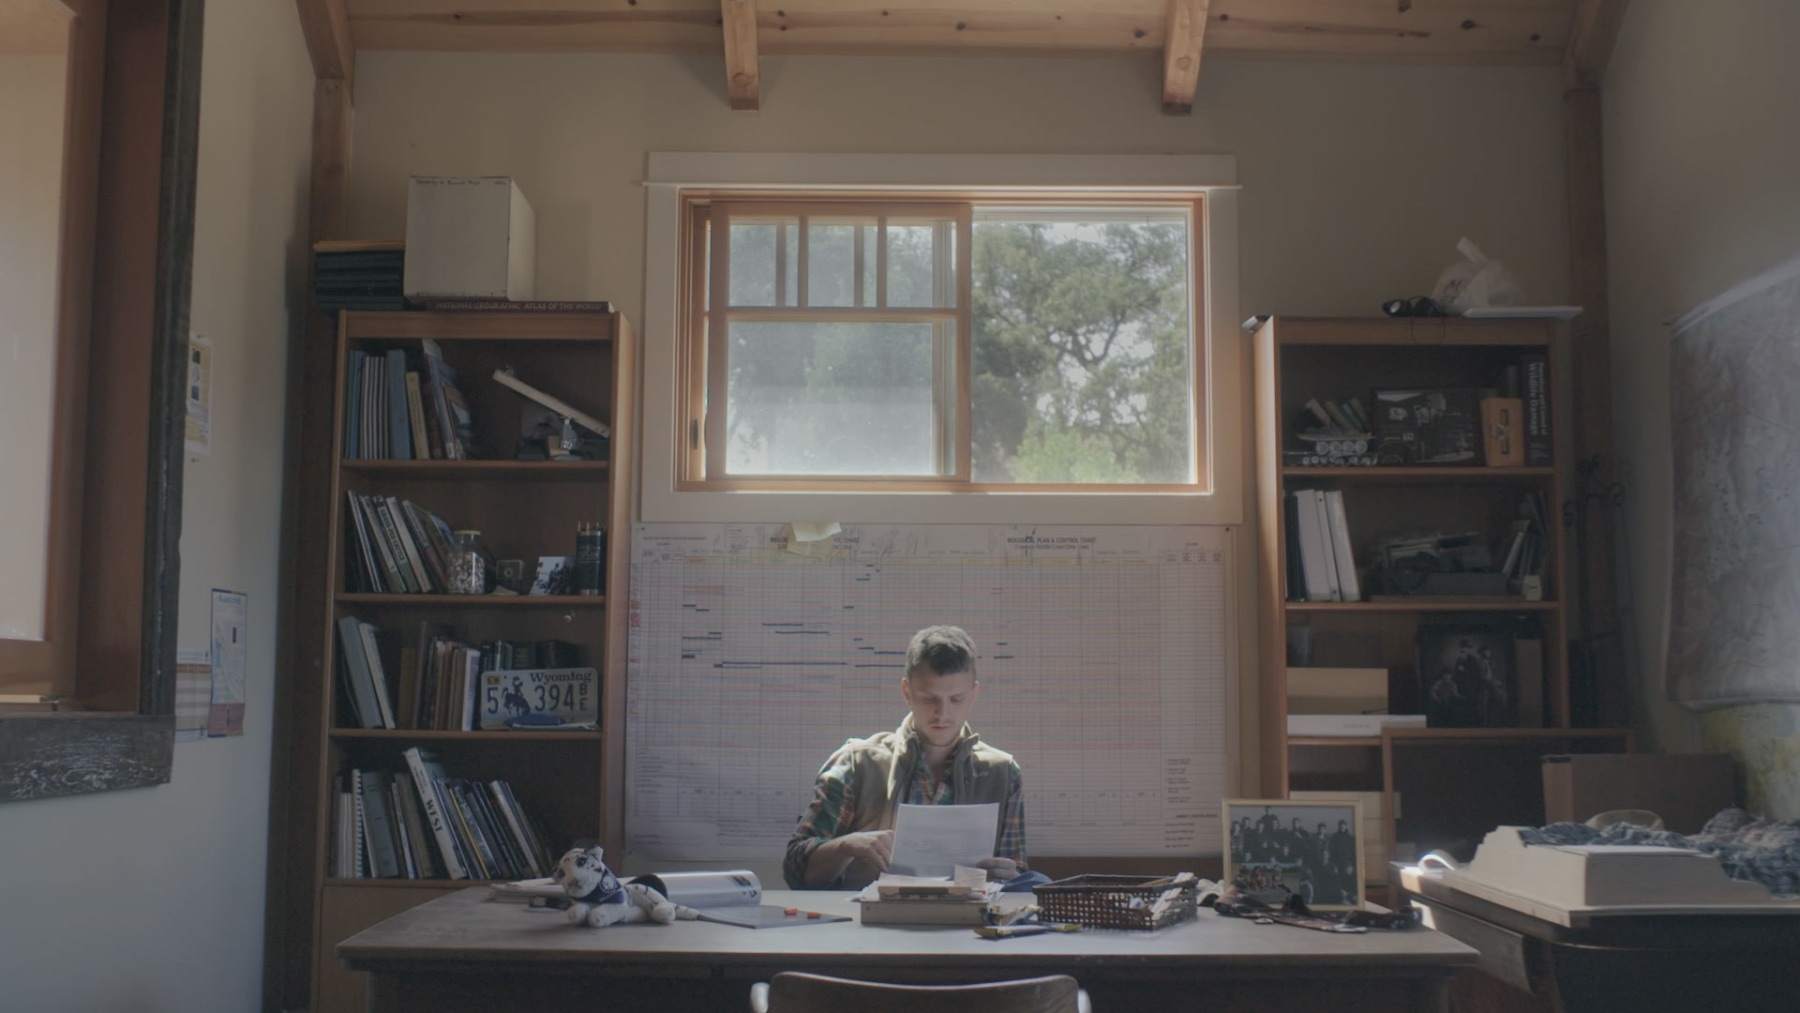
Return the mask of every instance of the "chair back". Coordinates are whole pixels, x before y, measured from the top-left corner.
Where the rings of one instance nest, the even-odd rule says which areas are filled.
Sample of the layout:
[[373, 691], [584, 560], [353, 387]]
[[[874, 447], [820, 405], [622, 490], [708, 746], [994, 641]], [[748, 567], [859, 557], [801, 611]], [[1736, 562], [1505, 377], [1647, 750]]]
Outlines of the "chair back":
[[769, 984], [767, 1013], [976, 1013], [1077, 1013], [1086, 1007], [1075, 979], [1065, 974], [1010, 981], [959, 985], [908, 985], [851, 980], [800, 972], [784, 972], [776, 974]]

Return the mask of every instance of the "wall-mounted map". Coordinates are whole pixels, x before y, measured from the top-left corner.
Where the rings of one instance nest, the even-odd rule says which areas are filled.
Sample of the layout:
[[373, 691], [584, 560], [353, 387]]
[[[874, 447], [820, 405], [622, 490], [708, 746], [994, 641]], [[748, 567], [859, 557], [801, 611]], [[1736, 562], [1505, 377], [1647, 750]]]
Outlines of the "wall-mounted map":
[[1671, 699], [1700, 708], [1761, 701], [1800, 700], [1800, 257], [1711, 300], [1674, 322], [1670, 367], [1673, 474], [1673, 556], [1667, 680]]

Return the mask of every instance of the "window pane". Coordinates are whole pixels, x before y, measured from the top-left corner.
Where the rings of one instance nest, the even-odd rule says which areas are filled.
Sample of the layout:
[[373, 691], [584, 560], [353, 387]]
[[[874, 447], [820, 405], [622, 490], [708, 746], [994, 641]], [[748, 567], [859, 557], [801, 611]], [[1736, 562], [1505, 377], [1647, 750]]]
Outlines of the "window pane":
[[730, 324], [726, 460], [732, 474], [935, 476], [932, 323], [795, 323], [734, 321]]
[[824, 224], [809, 221], [808, 272], [808, 305], [816, 307], [850, 307], [855, 305], [855, 226], [851, 224]]
[[774, 223], [733, 221], [729, 230], [729, 304], [736, 306], [776, 306], [777, 250], [777, 227]]
[[[946, 308], [954, 305], [951, 295], [955, 288], [949, 281], [948, 260], [940, 265], [940, 257], [948, 258], [948, 249], [939, 249], [935, 239], [939, 232], [937, 223], [898, 223], [891, 221], [887, 225], [888, 273], [887, 306], [901, 308]], [[947, 227], [942, 231], [947, 235], [954, 230]]]
[[797, 221], [784, 223], [781, 227], [781, 235], [777, 250], [778, 277], [781, 293], [777, 306], [798, 306], [799, 225]]
[[880, 233], [878, 226], [870, 225], [858, 228], [858, 241], [862, 249], [863, 257], [863, 269], [862, 273], [863, 293], [859, 305], [867, 307], [877, 306], [878, 276], [878, 255], [877, 244]]
[[8, 142], [0, 147], [0, 339], [6, 353], [0, 375], [0, 472], [8, 478], [0, 497], [0, 569], [7, 577], [0, 585], [0, 638], [30, 640], [44, 639], [49, 494], [55, 364], [63, 140], [69, 23], [68, 10], [50, 0], [30, 0], [14, 6], [0, 57], [0, 135]]
[[1188, 224], [1184, 213], [1102, 211], [983, 214], [978, 210], [973, 227], [972, 478], [983, 483], [1186, 483], [1194, 480], [1193, 366], [1190, 355]]

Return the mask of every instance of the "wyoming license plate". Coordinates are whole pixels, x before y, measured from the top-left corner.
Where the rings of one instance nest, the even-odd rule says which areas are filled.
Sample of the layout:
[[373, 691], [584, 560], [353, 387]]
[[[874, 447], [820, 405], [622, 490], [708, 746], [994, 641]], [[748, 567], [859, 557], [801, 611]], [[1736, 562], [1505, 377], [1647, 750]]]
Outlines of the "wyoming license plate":
[[537, 727], [596, 723], [598, 715], [598, 681], [596, 668], [579, 668], [515, 670], [496, 670], [483, 673], [479, 717], [479, 728]]

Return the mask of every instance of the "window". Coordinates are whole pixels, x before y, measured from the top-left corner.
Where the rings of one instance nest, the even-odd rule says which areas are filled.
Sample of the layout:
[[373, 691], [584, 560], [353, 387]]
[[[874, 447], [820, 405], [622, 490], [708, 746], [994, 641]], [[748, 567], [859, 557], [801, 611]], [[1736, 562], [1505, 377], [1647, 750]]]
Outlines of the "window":
[[[951, 155], [652, 152], [647, 171], [642, 434], [638, 517], [651, 522], [786, 522], [1017, 524], [1236, 524], [1247, 515], [1248, 386], [1238, 300], [1236, 159], [1225, 155]], [[1170, 271], [1149, 271], [1166, 300], [1083, 347], [1064, 334], [1055, 358], [1006, 315], [1016, 300], [999, 286], [1046, 279], [999, 253], [1028, 245], [1099, 265], [1109, 231], [1163, 238], [1179, 226], [1186, 240], [1163, 244], [1168, 265], [1181, 245], [1180, 294]], [[1077, 292], [1088, 271], [1069, 269], [1054, 297], [1089, 314], [1104, 302]], [[1091, 370], [1128, 388], [1083, 383]]]
[[688, 276], [686, 442], [680, 467], [687, 488], [957, 491], [1205, 492], [1205, 419], [1197, 409], [1204, 383], [1196, 244], [1206, 205], [1194, 194], [940, 196], [689, 192], [683, 195]]

